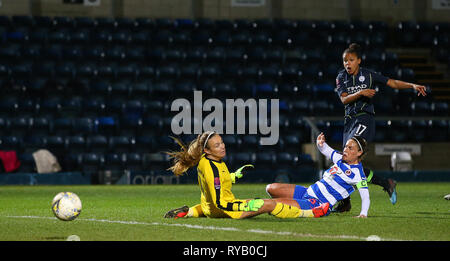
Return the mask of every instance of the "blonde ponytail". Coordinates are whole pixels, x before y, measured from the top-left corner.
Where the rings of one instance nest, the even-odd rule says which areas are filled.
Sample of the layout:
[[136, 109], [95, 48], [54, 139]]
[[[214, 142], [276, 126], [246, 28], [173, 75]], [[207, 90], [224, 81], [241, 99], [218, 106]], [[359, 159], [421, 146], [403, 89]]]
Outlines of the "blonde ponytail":
[[186, 172], [189, 169], [197, 165], [200, 160], [207, 142], [208, 138], [213, 135], [211, 131], [209, 131], [201, 134], [187, 146], [180, 139], [175, 137], [170, 138], [174, 139], [181, 148], [181, 151], [171, 152], [166, 152], [173, 160], [173, 165], [167, 170], [173, 171], [174, 175], [179, 176]]

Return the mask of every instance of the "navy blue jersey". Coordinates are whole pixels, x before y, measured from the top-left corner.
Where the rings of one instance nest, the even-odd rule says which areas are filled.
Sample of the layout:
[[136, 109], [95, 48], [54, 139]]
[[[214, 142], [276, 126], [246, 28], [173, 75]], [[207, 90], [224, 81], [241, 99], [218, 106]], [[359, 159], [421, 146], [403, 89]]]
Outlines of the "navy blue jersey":
[[[384, 85], [386, 85], [389, 78], [382, 75], [371, 70], [360, 67], [357, 75], [355, 76], [348, 74], [345, 69], [339, 72], [336, 79], [336, 91], [340, 99], [342, 93], [347, 93], [350, 95], [364, 89], [370, 89], [374, 88], [374, 83], [378, 83]], [[345, 110], [345, 116], [353, 116], [359, 113], [364, 112], [375, 114], [374, 107], [371, 99], [367, 97], [362, 97], [357, 100], [344, 106]]]

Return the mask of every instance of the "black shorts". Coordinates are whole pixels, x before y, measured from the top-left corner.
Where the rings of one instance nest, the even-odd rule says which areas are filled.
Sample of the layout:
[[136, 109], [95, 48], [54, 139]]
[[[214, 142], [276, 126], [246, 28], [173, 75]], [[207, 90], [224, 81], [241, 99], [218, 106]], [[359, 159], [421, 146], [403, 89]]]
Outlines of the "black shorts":
[[367, 142], [371, 142], [374, 138], [375, 134], [375, 122], [374, 115], [366, 113], [361, 113], [356, 116], [346, 117], [344, 121], [343, 142], [343, 148], [348, 140], [354, 136], [360, 136], [364, 138]]

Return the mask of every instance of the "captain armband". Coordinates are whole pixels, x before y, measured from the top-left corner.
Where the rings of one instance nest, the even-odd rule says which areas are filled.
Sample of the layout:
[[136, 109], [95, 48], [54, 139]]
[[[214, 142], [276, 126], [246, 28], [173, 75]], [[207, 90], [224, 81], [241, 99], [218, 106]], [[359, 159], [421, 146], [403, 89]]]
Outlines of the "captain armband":
[[368, 188], [367, 180], [362, 180], [356, 184], [356, 186], [358, 189], [363, 188]]

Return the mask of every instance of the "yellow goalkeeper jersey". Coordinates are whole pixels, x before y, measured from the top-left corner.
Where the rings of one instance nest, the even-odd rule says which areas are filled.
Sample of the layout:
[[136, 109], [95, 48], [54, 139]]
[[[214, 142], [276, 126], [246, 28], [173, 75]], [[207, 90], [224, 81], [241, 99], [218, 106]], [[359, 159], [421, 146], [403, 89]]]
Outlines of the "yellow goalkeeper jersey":
[[201, 192], [201, 207], [204, 214], [208, 217], [218, 218], [223, 217], [239, 218], [242, 212], [238, 210], [240, 204], [244, 203], [246, 201], [236, 199], [231, 190], [232, 184], [230, 173], [226, 165], [223, 161], [217, 161], [209, 159], [203, 154], [200, 160], [197, 168], [198, 176], [198, 181]]

